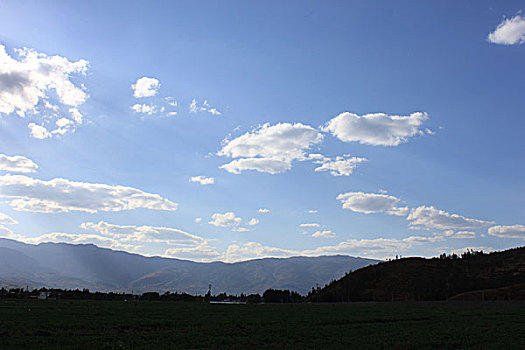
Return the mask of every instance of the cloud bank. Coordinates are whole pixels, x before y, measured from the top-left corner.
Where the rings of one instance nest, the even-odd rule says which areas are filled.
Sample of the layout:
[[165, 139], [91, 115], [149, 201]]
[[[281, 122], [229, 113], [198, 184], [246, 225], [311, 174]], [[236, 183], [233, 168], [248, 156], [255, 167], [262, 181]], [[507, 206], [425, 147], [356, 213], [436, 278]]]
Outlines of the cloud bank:
[[6, 198], [13, 209], [20, 211], [51, 213], [75, 211], [81, 211], [93, 213], [100, 211], [117, 211], [144, 208], [156, 210], [168, 210], [172, 211], [177, 209], [177, 204], [166, 199], [157, 194], [152, 194], [130, 187], [70, 181], [66, 179], [56, 178], [48, 181], [36, 179], [22, 175], [7, 175], [0, 176], [0, 198]]

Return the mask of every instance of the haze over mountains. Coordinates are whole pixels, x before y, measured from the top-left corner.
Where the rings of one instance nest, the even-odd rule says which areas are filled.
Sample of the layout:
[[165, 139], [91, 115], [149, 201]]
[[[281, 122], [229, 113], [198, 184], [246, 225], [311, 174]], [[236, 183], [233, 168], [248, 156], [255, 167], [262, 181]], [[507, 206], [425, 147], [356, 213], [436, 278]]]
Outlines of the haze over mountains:
[[0, 239], [0, 286], [9, 287], [50, 287], [76, 289], [75, 288], [105, 291], [133, 291], [139, 293], [148, 291], [171, 292], [180, 291], [196, 294], [207, 293], [208, 285], [212, 284], [213, 294], [224, 292], [234, 294], [261, 293], [268, 288], [289, 289], [305, 294], [316, 284], [323, 285], [342, 276], [349, 271], [380, 262], [377, 260], [338, 255], [334, 256], [278, 258], [259, 259], [229, 264], [221, 262], [201, 263], [184, 260], [156, 257], [145, 257], [141, 255], [101, 248], [91, 244], [79, 245], [60, 243], [44, 243], [33, 245], [7, 239]]

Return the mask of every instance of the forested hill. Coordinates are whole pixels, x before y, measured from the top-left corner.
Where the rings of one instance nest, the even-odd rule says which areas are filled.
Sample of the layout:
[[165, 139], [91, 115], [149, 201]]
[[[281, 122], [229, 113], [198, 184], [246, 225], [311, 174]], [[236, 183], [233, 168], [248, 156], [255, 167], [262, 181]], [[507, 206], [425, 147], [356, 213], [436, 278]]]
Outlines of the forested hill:
[[412, 301], [427, 300], [425, 301], [456, 299], [466, 300], [495, 299], [520, 299], [525, 300], [525, 246], [504, 251], [487, 254], [480, 252], [467, 252], [459, 256], [442, 255], [438, 258], [427, 259], [423, 258], [408, 258], [398, 259], [364, 267], [348, 274], [336, 281], [332, 282], [317, 292], [312, 292], [309, 297], [323, 302], [360, 301], [380, 301], [403, 300]]

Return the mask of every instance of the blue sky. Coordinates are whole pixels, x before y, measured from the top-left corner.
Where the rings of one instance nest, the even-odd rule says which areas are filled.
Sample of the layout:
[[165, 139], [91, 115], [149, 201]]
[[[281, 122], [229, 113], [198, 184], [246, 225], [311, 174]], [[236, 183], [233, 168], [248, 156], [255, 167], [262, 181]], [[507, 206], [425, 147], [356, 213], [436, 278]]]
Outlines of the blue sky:
[[270, 256], [345, 254], [377, 258], [414, 255], [429, 256], [467, 249], [500, 250], [525, 244], [525, 146], [523, 114], [525, 103], [525, 18], [521, 1], [491, 2], [352, 1], [312, 2], [138, 2], [2, 1], [0, 9], [0, 235], [31, 243], [52, 242], [88, 243], [145, 254], [206, 261], [234, 261]]

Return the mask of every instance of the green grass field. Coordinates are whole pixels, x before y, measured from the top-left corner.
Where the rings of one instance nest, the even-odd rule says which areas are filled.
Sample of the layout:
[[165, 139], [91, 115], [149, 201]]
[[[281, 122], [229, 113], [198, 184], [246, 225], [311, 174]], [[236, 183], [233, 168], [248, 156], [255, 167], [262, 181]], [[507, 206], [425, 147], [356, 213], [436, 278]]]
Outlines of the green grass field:
[[396, 349], [525, 349], [525, 303], [446, 304], [442, 303], [424, 304], [352, 304], [330, 305], [319, 304], [251, 305], [214, 305], [195, 303], [73, 301], [35, 301], [0, 301], [0, 349], [167, 349], [171, 348], [194, 349], [218, 349], [222, 348], [241, 349], [263, 348], [270, 349], [362, 349], [373, 348]]

